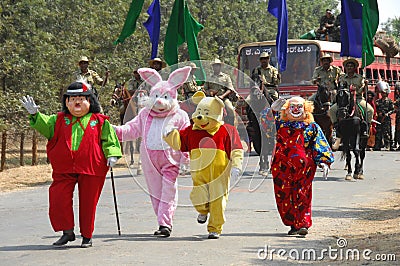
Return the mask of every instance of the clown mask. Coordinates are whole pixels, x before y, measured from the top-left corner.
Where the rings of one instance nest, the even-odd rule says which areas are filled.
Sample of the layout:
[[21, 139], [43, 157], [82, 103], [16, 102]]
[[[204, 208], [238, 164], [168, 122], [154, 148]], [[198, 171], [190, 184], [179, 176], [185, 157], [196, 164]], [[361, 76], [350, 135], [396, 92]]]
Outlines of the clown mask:
[[290, 122], [291, 121], [303, 121], [305, 118], [305, 100], [302, 98], [298, 97], [294, 97], [290, 99], [289, 98], [288, 106], [285, 112]]
[[76, 117], [82, 117], [88, 113], [90, 108], [90, 103], [87, 97], [88, 96], [70, 96], [65, 99], [66, 103], [66, 106], [71, 114]]

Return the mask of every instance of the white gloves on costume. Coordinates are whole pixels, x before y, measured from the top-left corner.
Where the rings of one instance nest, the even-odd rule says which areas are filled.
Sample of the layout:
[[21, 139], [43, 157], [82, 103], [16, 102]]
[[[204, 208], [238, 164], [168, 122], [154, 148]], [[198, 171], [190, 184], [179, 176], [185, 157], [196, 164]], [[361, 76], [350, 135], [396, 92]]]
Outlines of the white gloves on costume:
[[32, 115], [36, 114], [37, 113], [40, 106], [36, 105], [34, 100], [31, 96], [27, 95], [26, 98], [24, 95], [23, 97], [20, 101], [26, 110]]
[[234, 167], [231, 169], [230, 178], [230, 182], [231, 184], [235, 184], [238, 180], [240, 176], [241, 172], [242, 171], [238, 168]]
[[107, 166], [114, 167], [116, 164], [118, 160], [118, 158], [116, 157], [109, 157], [107, 160]]
[[175, 129], [179, 129], [176, 126], [168, 124], [169, 125], [166, 125], [163, 131], [163, 136], [166, 137]]
[[320, 163], [319, 166], [323, 171], [323, 176], [326, 180], [327, 178], [329, 173], [329, 169], [330, 170], [328, 165], [324, 163]]
[[281, 110], [283, 106], [286, 102], [286, 99], [282, 98], [280, 98], [278, 99], [272, 103], [271, 108], [273, 111], [277, 112]]

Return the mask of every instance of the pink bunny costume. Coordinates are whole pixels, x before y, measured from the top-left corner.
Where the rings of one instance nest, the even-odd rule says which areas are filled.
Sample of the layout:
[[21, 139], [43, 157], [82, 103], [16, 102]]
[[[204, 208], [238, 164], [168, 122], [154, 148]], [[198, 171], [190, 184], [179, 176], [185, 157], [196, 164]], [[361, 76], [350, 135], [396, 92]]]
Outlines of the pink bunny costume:
[[185, 154], [174, 150], [163, 140], [163, 128], [167, 125], [182, 129], [190, 125], [189, 117], [186, 112], [180, 109], [177, 100], [177, 90], [187, 79], [190, 73], [191, 67], [184, 67], [178, 69], [171, 73], [167, 81], [163, 81], [159, 73], [153, 69], [147, 68], [142, 68], [138, 69], [139, 74], [145, 82], [152, 86], [147, 104], [139, 113], [136, 117], [124, 125], [115, 127], [118, 138], [122, 141], [130, 141], [142, 136], [142, 142], [140, 150], [140, 154], [142, 162], [142, 167], [150, 195], [154, 211], [157, 216], [160, 229], [154, 233], [156, 235], [169, 236], [168, 232], [164, 234], [159, 232], [162, 228], [171, 231], [172, 227], [172, 219], [177, 206], [177, 201], [178, 197], [176, 180], [179, 173], [179, 169], [180, 163], [188, 163], [188, 157], [186, 153]]

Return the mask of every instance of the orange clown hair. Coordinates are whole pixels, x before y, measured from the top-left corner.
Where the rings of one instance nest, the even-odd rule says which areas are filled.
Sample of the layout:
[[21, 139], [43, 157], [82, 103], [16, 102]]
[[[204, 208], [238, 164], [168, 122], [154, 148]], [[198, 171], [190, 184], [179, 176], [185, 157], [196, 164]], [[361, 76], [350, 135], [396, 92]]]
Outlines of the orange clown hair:
[[303, 98], [296, 96], [295, 96], [286, 101], [287, 102], [283, 105], [280, 116], [283, 121], [290, 121], [290, 118], [287, 116], [286, 111], [288, 109], [291, 102], [296, 101], [296, 100], [304, 103], [304, 113], [305, 119], [301, 121], [307, 124], [309, 124], [312, 122], [314, 122], [314, 118], [312, 114], [312, 113], [314, 109], [313, 103], [310, 101], [304, 100]]

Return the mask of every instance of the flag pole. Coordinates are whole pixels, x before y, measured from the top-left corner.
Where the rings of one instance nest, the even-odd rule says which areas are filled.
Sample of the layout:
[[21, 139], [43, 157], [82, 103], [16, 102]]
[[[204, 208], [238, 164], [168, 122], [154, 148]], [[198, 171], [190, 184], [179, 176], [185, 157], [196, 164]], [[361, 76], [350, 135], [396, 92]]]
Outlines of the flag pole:
[[[367, 107], [368, 103], [367, 98], [368, 100], [368, 81], [365, 87], [365, 101], [366, 103], [364, 111], [365, 113], [365, 117], [367, 124], [367, 133], [369, 136], [369, 131], [370, 131], [369, 127], [370, 127], [368, 123], [368, 111], [367, 113], [368, 108]], [[365, 82], [366, 80], [366, 69], [364, 65], [363, 67], [363, 76]], [[364, 62], [366, 62], [366, 52], [364, 52]]]

